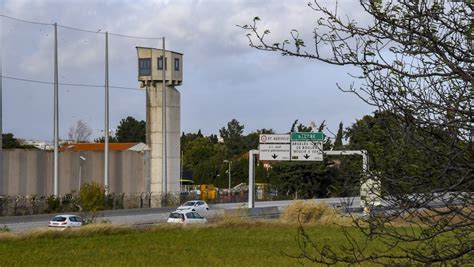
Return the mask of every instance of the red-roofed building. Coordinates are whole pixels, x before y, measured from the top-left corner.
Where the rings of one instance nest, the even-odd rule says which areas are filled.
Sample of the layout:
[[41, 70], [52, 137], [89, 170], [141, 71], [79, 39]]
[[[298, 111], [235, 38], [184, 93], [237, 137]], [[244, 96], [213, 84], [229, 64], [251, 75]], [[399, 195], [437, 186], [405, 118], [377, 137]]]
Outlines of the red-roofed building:
[[[74, 143], [70, 144], [66, 144], [61, 146], [59, 150], [60, 152], [69, 151], [79, 152], [86, 151], [104, 151], [104, 148], [105, 144], [103, 143]], [[118, 151], [137, 150], [133, 148], [142, 144], [143, 143], [109, 143], [109, 151]]]

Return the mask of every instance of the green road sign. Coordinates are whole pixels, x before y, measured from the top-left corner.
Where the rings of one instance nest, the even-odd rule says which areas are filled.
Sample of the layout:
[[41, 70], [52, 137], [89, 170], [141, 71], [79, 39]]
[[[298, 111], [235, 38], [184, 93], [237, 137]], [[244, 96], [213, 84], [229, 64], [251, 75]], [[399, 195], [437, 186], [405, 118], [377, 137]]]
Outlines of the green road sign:
[[325, 137], [325, 135], [321, 132], [292, 132], [291, 135], [291, 141], [323, 141]]

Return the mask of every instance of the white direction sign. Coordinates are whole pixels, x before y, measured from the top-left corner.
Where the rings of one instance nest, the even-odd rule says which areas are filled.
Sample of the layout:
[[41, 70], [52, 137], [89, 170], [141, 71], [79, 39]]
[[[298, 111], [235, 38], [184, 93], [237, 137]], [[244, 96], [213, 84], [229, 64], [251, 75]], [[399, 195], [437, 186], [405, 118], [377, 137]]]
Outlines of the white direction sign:
[[259, 146], [260, 160], [270, 161], [279, 160], [290, 160], [290, 144], [260, 144]]
[[260, 144], [281, 143], [289, 144], [290, 142], [290, 135], [288, 134], [260, 134], [259, 138], [260, 140]]
[[291, 160], [296, 161], [323, 161], [323, 142], [319, 141], [291, 141]]

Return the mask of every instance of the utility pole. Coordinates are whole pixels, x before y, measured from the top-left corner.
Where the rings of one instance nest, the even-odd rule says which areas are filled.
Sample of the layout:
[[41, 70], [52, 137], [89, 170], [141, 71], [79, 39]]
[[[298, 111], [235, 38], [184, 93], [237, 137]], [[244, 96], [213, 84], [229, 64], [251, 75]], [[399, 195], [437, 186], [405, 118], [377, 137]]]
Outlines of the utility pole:
[[104, 140], [105, 140], [104, 145], [104, 184], [105, 194], [108, 195], [109, 191], [109, 75], [108, 42], [108, 31], [105, 34], [105, 111]]
[[58, 181], [59, 169], [58, 160], [59, 156], [58, 145], [59, 134], [58, 117], [58, 57], [57, 34], [57, 23], [54, 23], [54, 127], [53, 132], [54, 130], [53, 136], [54, 134], [53, 141], [54, 150], [53, 185], [53, 191], [55, 196], [58, 197], [59, 191]]

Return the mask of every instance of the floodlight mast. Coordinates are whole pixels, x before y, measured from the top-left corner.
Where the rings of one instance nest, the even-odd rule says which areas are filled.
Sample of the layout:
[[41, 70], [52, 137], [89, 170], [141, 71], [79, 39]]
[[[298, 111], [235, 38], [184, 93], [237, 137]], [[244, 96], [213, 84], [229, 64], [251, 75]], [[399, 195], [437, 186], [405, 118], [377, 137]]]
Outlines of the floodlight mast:
[[[3, 56], [2, 51], [3, 53], [3, 48], [1, 45], [1, 38], [0, 40], [0, 195], [4, 195], [3, 182], [3, 131], [3, 106], [2, 102], [3, 88]], [[0, 33], [2, 32], [1, 29], [1, 25], [0, 28]]]
[[104, 113], [105, 117], [104, 126], [104, 182], [105, 194], [108, 195], [109, 193], [109, 67], [108, 44], [108, 31], [105, 34], [105, 86], [104, 90], [105, 96], [105, 109]]
[[[166, 109], [167, 105], [166, 84], [166, 67], [167, 65], [165, 53], [165, 36], [162, 39], [162, 60], [163, 64], [162, 73], [162, 145], [163, 143], [162, 152], [163, 153], [162, 160], [162, 178], [163, 176], [162, 183], [162, 196], [166, 196], [168, 192], [167, 184], [168, 184], [167, 173], [168, 175], [167, 156], [167, 122], [166, 117], [167, 119]], [[170, 59], [170, 65], [171, 63], [171, 57]], [[170, 68], [171, 70], [171, 65]]]
[[54, 23], [54, 116], [53, 139], [54, 152], [53, 159], [53, 193], [56, 198], [59, 194], [59, 184], [58, 186], [59, 178], [59, 164], [58, 160], [59, 156], [59, 136], [58, 113], [58, 89], [59, 85], [58, 80], [58, 53], [57, 30], [57, 23]]

